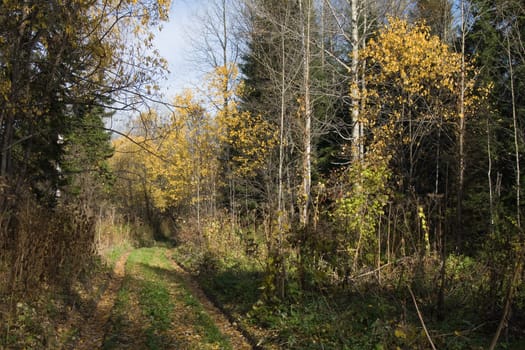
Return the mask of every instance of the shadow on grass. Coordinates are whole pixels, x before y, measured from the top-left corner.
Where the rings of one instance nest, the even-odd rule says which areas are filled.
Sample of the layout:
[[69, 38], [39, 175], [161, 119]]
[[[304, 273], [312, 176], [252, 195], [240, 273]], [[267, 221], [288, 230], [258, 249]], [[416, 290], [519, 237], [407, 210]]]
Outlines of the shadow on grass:
[[160, 288], [157, 283], [127, 276], [119, 293], [111, 316], [106, 328], [106, 333], [102, 349], [167, 349], [180, 348], [180, 340], [174, 338], [167, 332], [171, 324], [171, 306], [168, 293], [165, 288]]
[[[430, 345], [423, 331], [406, 283], [397, 286], [381, 284], [371, 281], [352, 288], [320, 291], [299, 291], [295, 297], [271, 306], [256, 304], [261, 296], [260, 287], [264, 277], [262, 272], [245, 270], [239, 267], [233, 268], [221, 267], [215, 270], [206, 270], [198, 278], [206, 293], [236, 318], [244, 318], [252, 326], [265, 329], [260, 340], [263, 346], [276, 346], [280, 348], [295, 349], [427, 349]], [[436, 311], [436, 290], [430, 284], [418, 287], [415, 291], [420, 310], [433, 339], [438, 348], [456, 349], [481, 349], [489, 343], [495, 325], [484, 320], [476, 305], [466, 305], [461, 293], [457, 295], [449, 291], [446, 300], [446, 320], [439, 320]], [[518, 339], [511, 339], [501, 346], [511, 349], [521, 349], [522, 342]]]
[[222, 309], [234, 314], [243, 315], [250, 311], [252, 307], [261, 297], [261, 291], [259, 288], [262, 283], [264, 275], [259, 271], [244, 270], [240, 268], [230, 268], [219, 271], [203, 273], [198, 276], [198, 280], [204, 291], [212, 301]]

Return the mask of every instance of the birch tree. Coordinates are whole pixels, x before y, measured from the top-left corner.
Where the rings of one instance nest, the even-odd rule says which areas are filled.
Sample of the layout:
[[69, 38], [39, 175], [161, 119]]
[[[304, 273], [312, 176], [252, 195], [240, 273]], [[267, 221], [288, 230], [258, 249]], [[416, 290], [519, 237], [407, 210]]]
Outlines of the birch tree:
[[301, 206], [300, 222], [303, 227], [308, 226], [309, 216], [309, 209], [311, 201], [312, 173], [312, 117], [313, 111], [311, 95], [311, 61], [312, 21], [313, 13], [312, 0], [299, 0], [299, 6], [301, 21], [301, 35], [303, 63], [303, 88], [302, 109], [304, 116], [303, 142], [302, 181]]

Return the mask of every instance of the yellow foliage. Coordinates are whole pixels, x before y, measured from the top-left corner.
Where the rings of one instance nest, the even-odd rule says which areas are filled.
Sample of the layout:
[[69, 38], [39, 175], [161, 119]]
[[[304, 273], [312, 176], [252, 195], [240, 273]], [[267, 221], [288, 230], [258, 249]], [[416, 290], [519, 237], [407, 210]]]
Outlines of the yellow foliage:
[[215, 189], [222, 185], [219, 176], [219, 158], [222, 157], [221, 150], [228, 148], [234, 150], [229, 161], [234, 161], [231, 167], [237, 176], [253, 176], [257, 170], [264, 168], [269, 154], [277, 145], [277, 134], [274, 126], [260, 116], [238, 109], [238, 99], [244, 88], [242, 83], [238, 79], [238, 69], [234, 64], [216, 69], [208, 78], [208, 87], [211, 105], [215, 107], [215, 114], [207, 111], [203, 102], [198, 100], [192, 91], [186, 90], [175, 97], [173, 102], [174, 108], [172, 114], [161, 116], [155, 112], [143, 113], [135, 123], [139, 132], [132, 138], [135, 143], [123, 138], [115, 141], [115, 155], [112, 160], [113, 166], [125, 170], [132, 170], [133, 191], [147, 194], [157, 209], [161, 210], [182, 205], [193, 204], [213, 199]]
[[396, 328], [394, 334], [396, 338], [406, 339], [407, 338], [407, 334], [400, 328]]
[[455, 123], [461, 118], [472, 115], [478, 101], [474, 94], [473, 67], [465, 65], [466, 84], [464, 93], [466, 112], [465, 116], [461, 116], [458, 108], [461, 92], [462, 56], [454, 52], [436, 36], [430, 34], [430, 28], [423, 24], [410, 24], [403, 20], [389, 17], [388, 25], [380, 30], [375, 38], [371, 39], [366, 47], [361, 53], [361, 57], [369, 62], [369, 68], [365, 78], [367, 88], [362, 94], [362, 111], [361, 120], [365, 126], [373, 131], [373, 143], [369, 148], [384, 154], [392, 152], [390, 148], [396, 141], [403, 144], [416, 142], [416, 138], [421, 137], [433, 129], [429, 127], [420, 128], [419, 134], [415, 134], [411, 131], [407, 132], [407, 123], [423, 123], [437, 127], [440, 123], [449, 122]]
[[178, 107], [168, 116], [160, 116], [154, 112], [142, 114], [140, 118], [141, 133], [148, 137], [133, 135], [133, 142], [123, 138], [118, 139], [114, 142], [115, 154], [112, 160], [112, 165], [134, 171], [133, 184], [139, 192], [146, 192], [156, 207], [161, 210], [193, 202], [205, 200], [210, 191], [203, 190], [213, 187], [208, 183], [215, 180], [218, 167], [215, 131], [215, 126], [205, 109], [195, 99], [191, 91], [185, 91], [175, 97], [174, 102]]
[[145, 158], [146, 167], [152, 186], [152, 197], [157, 207], [163, 209], [169, 206], [175, 206], [191, 202], [201, 201], [205, 198], [203, 188], [211, 188], [211, 186], [205, 186], [205, 183], [216, 179], [218, 164], [216, 157], [215, 127], [210, 117], [200, 103], [196, 101], [191, 91], [187, 90], [174, 98], [174, 103], [177, 107], [166, 122], [159, 129], [155, 139], [150, 142], [150, 147], [157, 156], [149, 156]]
[[422, 24], [410, 25], [406, 21], [395, 18], [389, 18], [389, 26], [380, 31], [376, 39], [371, 39], [362, 56], [368, 59], [379, 68], [377, 72], [373, 69], [367, 80], [373, 84], [377, 82], [388, 82], [402, 93], [403, 102], [408, 102], [417, 95], [421, 97], [430, 97], [436, 89], [451, 93], [457, 93], [457, 79], [461, 69], [461, 55], [451, 51], [447, 45], [441, 42], [437, 36], [430, 35], [430, 28]]
[[216, 116], [219, 141], [235, 150], [235, 154], [232, 160], [237, 163], [234, 172], [241, 176], [253, 176], [257, 169], [264, 168], [269, 152], [277, 145], [277, 132], [274, 126], [260, 116], [252, 114], [246, 111], [240, 111], [238, 105], [238, 98], [244, 93], [244, 84], [238, 80], [238, 69], [236, 65], [231, 64], [216, 68], [209, 78], [209, 92], [214, 104], [218, 107]]

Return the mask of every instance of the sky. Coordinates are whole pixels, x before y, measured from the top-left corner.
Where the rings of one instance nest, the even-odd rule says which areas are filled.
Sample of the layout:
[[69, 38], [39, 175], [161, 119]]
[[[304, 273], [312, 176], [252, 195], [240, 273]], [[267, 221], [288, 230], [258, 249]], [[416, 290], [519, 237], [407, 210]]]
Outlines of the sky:
[[170, 16], [169, 22], [164, 24], [162, 30], [156, 35], [155, 44], [159, 51], [161, 56], [167, 59], [170, 72], [168, 80], [161, 85], [167, 97], [171, 97], [186, 87], [190, 88], [198, 83], [199, 73], [195, 65], [191, 60], [192, 56], [192, 49], [189, 36], [198, 35], [199, 27], [196, 18], [196, 14], [204, 9], [209, 1], [207, 0], [173, 0], [170, 12]]

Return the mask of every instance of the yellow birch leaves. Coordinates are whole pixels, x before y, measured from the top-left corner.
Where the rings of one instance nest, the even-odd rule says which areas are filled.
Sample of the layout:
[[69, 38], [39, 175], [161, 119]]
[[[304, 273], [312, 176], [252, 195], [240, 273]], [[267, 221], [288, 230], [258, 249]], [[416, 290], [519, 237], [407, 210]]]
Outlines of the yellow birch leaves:
[[411, 25], [403, 20], [393, 18], [389, 19], [389, 26], [380, 31], [377, 37], [370, 40], [363, 54], [374, 66], [376, 65], [380, 68], [370, 74], [368, 81], [387, 81], [404, 92], [406, 96], [417, 95], [424, 97], [429, 96], [433, 89], [446, 90], [453, 92], [455, 88], [454, 83], [461, 69], [461, 55], [454, 52], [436, 36], [431, 35], [429, 27], [422, 24]]
[[365, 78], [367, 87], [364, 93], [362, 121], [372, 132], [373, 136], [370, 147], [384, 153], [391, 153], [392, 150], [385, 152], [387, 145], [396, 142], [417, 145], [420, 139], [445, 123], [454, 123], [460, 117], [458, 107], [461, 92], [460, 79], [463, 68], [467, 78], [464, 88], [465, 104], [467, 109], [475, 106], [473, 71], [469, 65], [462, 66], [461, 55], [454, 52], [436, 36], [430, 34], [430, 30], [425, 24], [410, 24], [403, 20], [390, 17], [389, 24], [378, 32], [377, 36], [370, 40], [360, 56], [368, 62], [368, 69]]
[[261, 116], [239, 109], [239, 98], [244, 92], [244, 83], [238, 81], [238, 69], [236, 65], [230, 64], [225, 67], [218, 67], [209, 78], [209, 93], [218, 109], [216, 117], [218, 128], [218, 139], [222, 144], [232, 148], [231, 160], [235, 163], [233, 168], [236, 175], [241, 176], [253, 176], [257, 170], [263, 168], [270, 152], [277, 145], [277, 132], [275, 127]]

